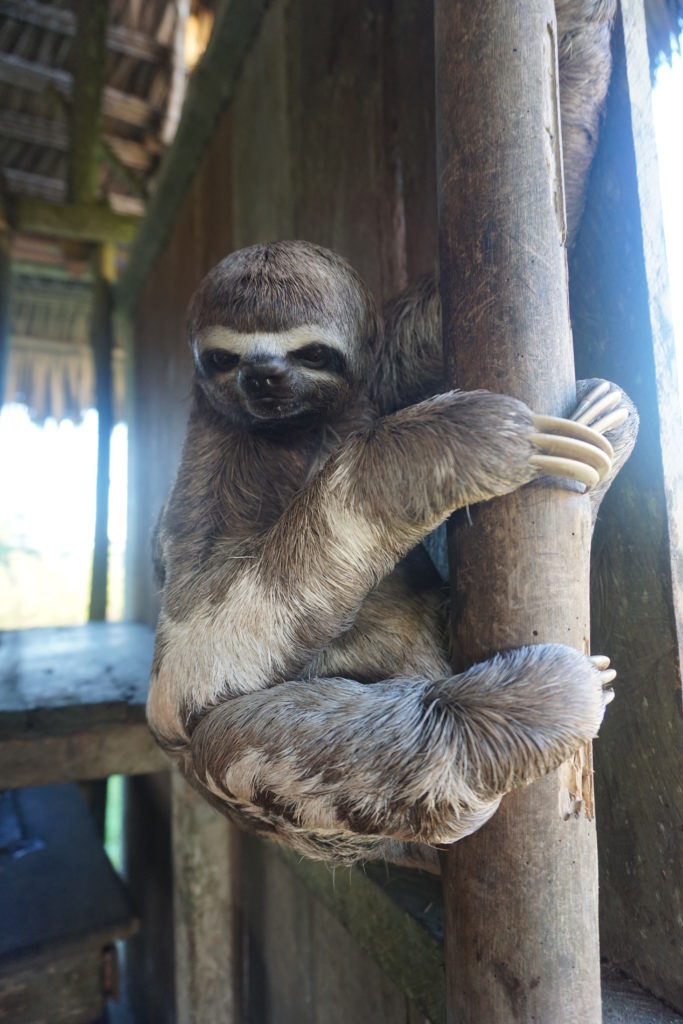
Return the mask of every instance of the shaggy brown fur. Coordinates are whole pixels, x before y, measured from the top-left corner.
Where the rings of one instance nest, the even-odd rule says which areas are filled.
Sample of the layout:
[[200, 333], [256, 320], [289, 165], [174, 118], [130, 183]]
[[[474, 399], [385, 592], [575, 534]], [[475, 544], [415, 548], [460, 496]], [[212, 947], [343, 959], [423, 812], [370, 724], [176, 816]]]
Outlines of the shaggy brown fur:
[[[604, 709], [603, 675], [592, 661], [568, 647], [549, 645], [509, 652], [453, 678], [449, 673], [439, 580], [414, 546], [456, 508], [509, 492], [536, 477], [533, 416], [523, 403], [501, 394], [447, 392], [380, 418], [370, 395], [372, 377], [360, 374], [375, 346], [376, 317], [368, 314], [368, 296], [344, 261], [305, 242], [253, 247], [223, 261], [199, 290], [214, 305], [208, 318], [199, 299], [192, 306], [190, 329], [198, 372], [183, 459], [156, 538], [165, 587], [147, 713], [159, 742], [177, 758], [188, 779], [228, 813], [308, 854], [343, 860], [383, 856], [405, 861], [430, 860], [425, 846], [452, 842], [485, 822], [506, 790], [548, 772], [597, 731]], [[242, 311], [257, 278], [268, 310], [289, 273], [294, 278], [319, 255], [340, 279], [321, 321], [272, 332], [272, 320], [255, 318], [245, 333]], [[234, 264], [253, 266], [253, 274], [234, 274]]]
[[[156, 533], [155, 558], [163, 594], [148, 707], [149, 725], [189, 779], [211, 802], [252, 829], [279, 838], [304, 854], [347, 862], [379, 857], [413, 863], [433, 863], [435, 845], [453, 842], [477, 828], [496, 810], [502, 794], [553, 769], [599, 728], [609, 676], [581, 653], [558, 644], [506, 652], [455, 677], [449, 671], [441, 584], [424, 552], [414, 547], [456, 508], [509, 492], [536, 477], [533, 414], [516, 399], [484, 392], [427, 395], [442, 391], [439, 301], [433, 281], [424, 281], [389, 308], [384, 337], [368, 290], [345, 261], [318, 246], [296, 242], [253, 247], [228, 257], [202, 282], [190, 308], [189, 331], [197, 373], [191, 414], [179, 474]], [[609, 25], [614, 3], [558, 0], [564, 139], [570, 231], [574, 231], [609, 70]], [[610, 474], [594, 492], [593, 509], [632, 446], [638, 417], [625, 396], [618, 394], [631, 419], [610, 434], [618, 451]]]

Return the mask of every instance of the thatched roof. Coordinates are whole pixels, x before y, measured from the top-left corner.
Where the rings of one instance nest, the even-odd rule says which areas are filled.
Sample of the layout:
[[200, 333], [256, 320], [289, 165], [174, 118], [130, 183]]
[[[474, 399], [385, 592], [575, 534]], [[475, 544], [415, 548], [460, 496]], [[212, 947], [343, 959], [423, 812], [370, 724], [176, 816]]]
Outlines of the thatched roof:
[[[78, 411], [80, 402], [92, 404], [92, 364], [89, 342], [91, 260], [96, 246], [108, 240], [117, 243], [120, 265], [125, 265], [126, 251], [146, 211], [148, 198], [162, 155], [175, 133], [190, 69], [186, 52], [190, 28], [206, 29], [210, 4], [191, 0], [71, 0], [0, 0], [0, 174], [2, 178], [4, 219], [9, 230], [12, 262], [11, 349], [6, 398], [26, 399], [40, 418], [50, 413]], [[56, 377], [65, 384], [63, 407], [56, 403], [57, 386], [48, 382], [51, 359]], [[32, 358], [36, 364], [33, 372], [27, 371]]]

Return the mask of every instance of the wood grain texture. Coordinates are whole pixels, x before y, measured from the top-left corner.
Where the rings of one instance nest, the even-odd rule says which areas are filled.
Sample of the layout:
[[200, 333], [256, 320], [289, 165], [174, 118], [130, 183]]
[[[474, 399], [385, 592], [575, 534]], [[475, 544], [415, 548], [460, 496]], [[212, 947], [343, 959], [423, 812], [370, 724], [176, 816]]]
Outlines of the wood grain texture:
[[77, 0], [75, 12], [76, 28], [73, 51], [74, 65], [73, 96], [70, 115], [71, 127], [71, 147], [68, 160], [68, 193], [70, 201], [85, 202], [96, 200], [99, 182], [99, 142], [102, 118], [102, 103], [105, 81], [108, 5], [107, 0], [96, 4], [89, 3], [85, 0]]
[[185, 1024], [205, 1024], [211, 1020], [225, 1024], [241, 1024], [243, 1018], [241, 1004], [241, 914], [238, 898], [240, 870], [236, 858], [229, 855], [239, 847], [239, 837], [229, 823], [192, 790], [178, 773], [174, 773], [171, 782], [174, 887], [175, 981], [177, 1019]]
[[159, 770], [168, 766], [146, 726], [144, 711], [153, 641], [152, 633], [142, 625], [97, 623], [82, 627], [26, 630], [0, 634], [0, 786], [13, 787]]
[[[438, 0], [435, 6], [438, 198], [445, 361], [450, 380], [467, 389], [482, 387], [513, 394], [541, 413], [567, 414], [576, 395], [568, 307], [563, 188], [560, 151], [554, 6], [551, 1], [457, 5]], [[601, 1018], [597, 921], [597, 861], [594, 824], [585, 818], [559, 819], [557, 778], [552, 776], [505, 798], [497, 816], [477, 834], [459, 843], [443, 858], [448, 1020], [455, 1022], [599, 1022]], [[586, 498], [555, 485], [528, 488], [473, 512], [473, 526], [462, 516], [454, 523], [450, 545], [454, 613], [453, 640], [457, 670], [503, 648], [558, 640], [588, 651], [588, 563], [590, 539]]]

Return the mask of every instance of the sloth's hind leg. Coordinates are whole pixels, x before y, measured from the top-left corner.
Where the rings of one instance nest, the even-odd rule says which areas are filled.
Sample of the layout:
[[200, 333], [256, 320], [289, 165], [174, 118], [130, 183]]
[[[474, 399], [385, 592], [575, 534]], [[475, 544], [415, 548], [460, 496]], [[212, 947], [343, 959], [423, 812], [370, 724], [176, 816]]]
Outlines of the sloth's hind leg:
[[207, 710], [192, 733], [185, 770], [202, 787], [234, 811], [282, 823], [285, 842], [291, 829], [336, 834], [391, 838], [405, 842], [452, 843], [486, 818], [504, 792], [550, 772], [597, 732], [609, 694], [603, 688], [614, 675], [578, 651], [559, 645], [539, 645], [500, 655], [457, 676], [439, 680], [396, 679], [365, 685], [344, 678], [322, 678], [282, 683], [267, 690], [233, 697]]

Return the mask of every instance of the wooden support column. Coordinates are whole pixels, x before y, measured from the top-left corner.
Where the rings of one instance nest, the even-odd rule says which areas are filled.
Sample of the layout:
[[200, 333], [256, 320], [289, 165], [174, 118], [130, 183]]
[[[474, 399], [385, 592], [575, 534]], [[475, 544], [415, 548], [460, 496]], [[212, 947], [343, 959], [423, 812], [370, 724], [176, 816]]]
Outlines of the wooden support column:
[[11, 256], [9, 234], [0, 230], [0, 408], [5, 400], [6, 394], [7, 365], [9, 356], [10, 336]]
[[[573, 359], [568, 311], [564, 208], [559, 123], [555, 15], [552, 0], [480, 0], [475, 4], [435, 0], [438, 195], [444, 347], [449, 380], [464, 389], [481, 387], [518, 396], [540, 413], [568, 414], [575, 399]], [[597, 857], [594, 823], [583, 813], [563, 819], [559, 809], [582, 811], [581, 796], [590, 804], [590, 765], [565, 770], [561, 787], [557, 774], [505, 797], [495, 818], [477, 834], [459, 843], [443, 857], [448, 1005], [448, 1021], [460, 1023], [595, 1024], [601, 1020], [597, 907]], [[453, 630], [456, 670], [515, 645], [560, 641], [588, 650], [588, 569], [590, 537], [587, 498], [559, 485], [542, 483], [475, 510], [454, 523], [449, 542], [454, 607]]]
[[241, 1024], [241, 912], [239, 904], [239, 890], [241, 838], [233, 826], [190, 787], [178, 772], [172, 772], [172, 808], [176, 1013], [179, 1024]]
[[99, 142], [106, 59], [106, 45], [108, 10], [108, 0], [93, 3], [88, 0], [77, 0], [76, 9], [77, 23], [74, 47], [75, 59], [74, 94], [71, 115], [71, 144], [69, 174], [69, 194], [72, 201], [90, 201], [97, 195], [100, 151]]
[[104, 246], [98, 251], [93, 288], [93, 307], [91, 327], [91, 340], [95, 369], [95, 395], [98, 414], [98, 441], [95, 533], [89, 617], [90, 621], [103, 621], [106, 616], [108, 572], [108, 518], [111, 435], [114, 423], [112, 364], [113, 338], [113, 280], [115, 273], [115, 248], [110, 246]]

